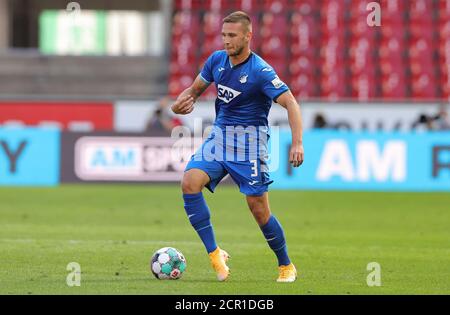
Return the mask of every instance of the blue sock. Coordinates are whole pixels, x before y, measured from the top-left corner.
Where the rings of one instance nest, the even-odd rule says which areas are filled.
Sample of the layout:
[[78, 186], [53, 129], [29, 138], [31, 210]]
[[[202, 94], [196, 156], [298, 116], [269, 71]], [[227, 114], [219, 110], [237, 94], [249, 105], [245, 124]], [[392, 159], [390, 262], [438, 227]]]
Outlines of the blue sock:
[[284, 234], [283, 229], [276, 217], [272, 215], [266, 225], [262, 226], [261, 229], [270, 247], [274, 252], [277, 256], [279, 265], [290, 265], [290, 260], [287, 253], [287, 248]]
[[202, 192], [195, 194], [183, 194], [184, 204], [185, 209], [191, 224], [197, 232], [201, 239], [208, 253], [213, 252], [217, 247], [216, 243], [213, 228], [210, 219], [210, 212], [208, 207], [204, 199]]

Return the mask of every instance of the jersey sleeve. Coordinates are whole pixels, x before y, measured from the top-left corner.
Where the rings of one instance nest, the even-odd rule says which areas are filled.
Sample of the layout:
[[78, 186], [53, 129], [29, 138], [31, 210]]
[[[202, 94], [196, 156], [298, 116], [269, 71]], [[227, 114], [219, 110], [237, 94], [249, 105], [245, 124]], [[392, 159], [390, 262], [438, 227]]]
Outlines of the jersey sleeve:
[[203, 81], [208, 84], [212, 83], [214, 80], [212, 72], [213, 66], [213, 59], [215, 54], [213, 54], [209, 56], [202, 69], [200, 73], [200, 76]]
[[279, 78], [274, 69], [270, 67], [267, 67], [260, 70], [261, 89], [264, 94], [271, 99], [276, 102], [277, 99], [280, 95], [289, 90], [288, 86]]

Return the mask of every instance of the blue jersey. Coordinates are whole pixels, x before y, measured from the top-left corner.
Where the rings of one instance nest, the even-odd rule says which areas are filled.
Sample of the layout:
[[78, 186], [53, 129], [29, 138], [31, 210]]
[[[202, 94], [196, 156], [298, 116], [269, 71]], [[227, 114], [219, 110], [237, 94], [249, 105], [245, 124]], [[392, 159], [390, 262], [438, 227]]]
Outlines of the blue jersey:
[[216, 115], [216, 119], [214, 124], [220, 128], [227, 126], [241, 126], [245, 127], [252, 126], [259, 127], [263, 126], [268, 127], [268, 116], [272, 101], [276, 101], [279, 96], [288, 90], [287, 85], [282, 82], [272, 67], [260, 57], [252, 52], [248, 58], [243, 62], [235, 66], [232, 65], [226, 51], [222, 50], [213, 53], [207, 60], [200, 74], [201, 78], [207, 83], [214, 82], [218, 93], [215, 105]]
[[192, 157], [186, 167], [186, 171], [192, 169], [200, 169], [207, 173], [210, 178], [207, 188], [213, 191], [226, 174], [230, 175], [239, 187], [241, 192], [247, 195], [260, 196], [268, 190], [268, 186], [271, 182], [268, 171], [268, 140], [269, 136], [268, 119], [269, 111], [273, 101], [289, 89], [279, 78], [273, 68], [253, 52], [243, 63], [233, 66], [225, 51], [217, 51], [208, 58], [200, 74], [201, 78], [207, 83], [215, 83], [218, 95], [215, 103], [216, 117], [213, 130], [203, 144]]

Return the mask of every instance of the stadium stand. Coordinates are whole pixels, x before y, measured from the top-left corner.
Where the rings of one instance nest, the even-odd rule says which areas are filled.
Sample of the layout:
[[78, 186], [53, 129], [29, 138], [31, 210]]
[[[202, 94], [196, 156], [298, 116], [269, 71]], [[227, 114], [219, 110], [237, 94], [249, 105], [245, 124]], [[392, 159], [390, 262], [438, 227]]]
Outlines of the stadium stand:
[[5, 98], [9, 95], [20, 95], [24, 97], [28, 96], [32, 98], [37, 96], [57, 98], [62, 95], [66, 98], [73, 97], [79, 99], [81, 94], [84, 98], [112, 98], [116, 97], [127, 98], [147, 98], [151, 95], [158, 95], [167, 90], [167, 63], [163, 57], [135, 57], [131, 58], [118, 56], [46, 56], [33, 51], [19, 53], [14, 52], [0, 54], [0, 93]]
[[[382, 27], [369, 27], [366, 21], [368, 13], [367, 6], [370, 0], [288, 0], [266, 1], [244, 0], [176, 0], [174, 6], [171, 61], [169, 80], [169, 94], [175, 96], [188, 86], [210, 53], [222, 47], [220, 31], [222, 18], [230, 12], [237, 10], [251, 11], [254, 27], [253, 50], [267, 60], [290, 87], [295, 96], [303, 100], [308, 99], [342, 100], [349, 99], [358, 101], [377, 100], [389, 101], [412, 100], [424, 101], [450, 98], [450, 5], [450, 0], [399, 0], [381, 1], [382, 17]], [[216, 90], [210, 86], [204, 98], [213, 98]]]

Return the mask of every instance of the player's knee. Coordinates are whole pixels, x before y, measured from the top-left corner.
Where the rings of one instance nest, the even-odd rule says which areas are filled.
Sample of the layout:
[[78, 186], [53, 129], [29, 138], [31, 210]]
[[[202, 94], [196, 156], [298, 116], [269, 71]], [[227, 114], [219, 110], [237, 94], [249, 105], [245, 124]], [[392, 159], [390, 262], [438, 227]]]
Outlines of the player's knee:
[[198, 193], [202, 191], [203, 187], [202, 183], [199, 182], [194, 179], [193, 177], [186, 174], [185, 174], [182, 181], [181, 186], [183, 194], [194, 194]]
[[270, 217], [270, 211], [266, 205], [264, 200], [263, 198], [253, 197], [249, 197], [248, 199], [247, 197], [248, 206], [259, 225], [263, 225], [266, 224]]

